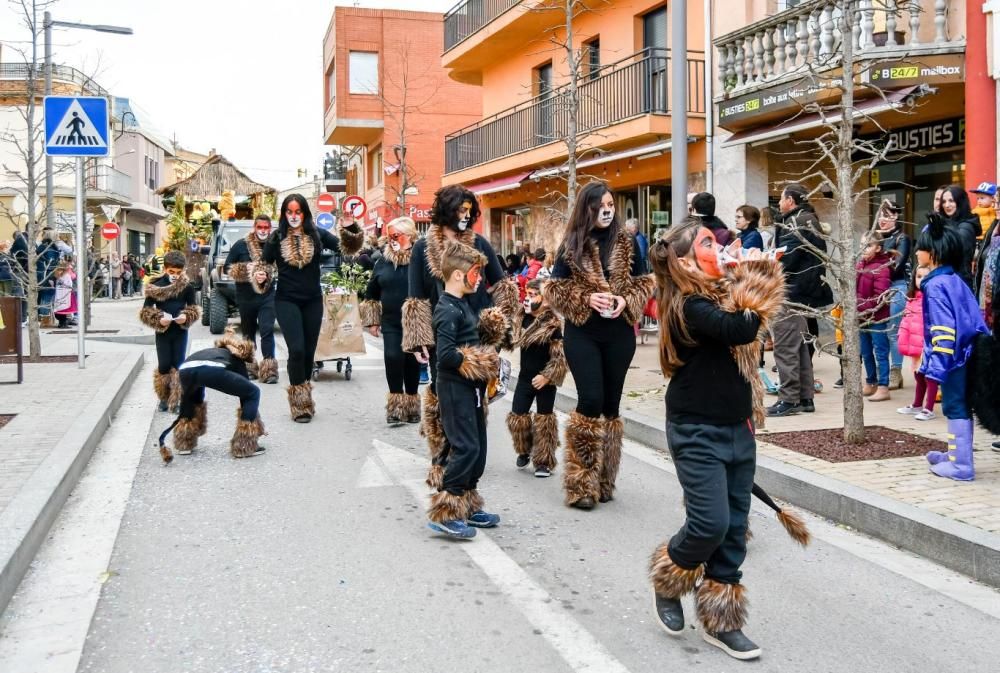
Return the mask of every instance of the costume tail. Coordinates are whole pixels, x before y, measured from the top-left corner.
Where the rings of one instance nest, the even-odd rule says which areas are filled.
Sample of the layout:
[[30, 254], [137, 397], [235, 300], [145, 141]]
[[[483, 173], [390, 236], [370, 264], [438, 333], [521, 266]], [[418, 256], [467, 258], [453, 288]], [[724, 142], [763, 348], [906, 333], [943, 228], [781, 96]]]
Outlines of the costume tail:
[[766, 492], [755, 482], [752, 488], [752, 494], [776, 512], [778, 520], [793, 540], [804, 547], [808, 545], [811, 539], [811, 535], [803, 519], [796, 513], [790, 510], [784, 510], [776, 504]]
[[158, 440], [158, 446], [161, 457], [165, 464], [169, 464], [173, 459], [173, 455], [170, 448], [165, 443], [166, 438], [167, 436], [181, 420], [181, 416], [178, 416], [169, 427], [160, 434]]

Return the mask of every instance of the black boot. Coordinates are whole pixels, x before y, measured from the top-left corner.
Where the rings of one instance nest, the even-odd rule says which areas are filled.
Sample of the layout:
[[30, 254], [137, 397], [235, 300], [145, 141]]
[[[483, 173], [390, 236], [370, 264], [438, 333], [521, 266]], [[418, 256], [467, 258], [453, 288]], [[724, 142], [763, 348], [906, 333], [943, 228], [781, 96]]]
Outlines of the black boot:
[[729, 655], [737, 659], [744, 660], [757, 659], [761, 654], [761, 649], [742, 632], [742, 630], [737, 630], [713, 633], [708, 631], [703, 631], [703, 640], [721, 649]]
[[654, 592], [654, 605], [657, 618], [662, 628], [671, 636], [678, 636], [682, 635], [685, 625], [683, 610], [680, 599], [664, 597]]

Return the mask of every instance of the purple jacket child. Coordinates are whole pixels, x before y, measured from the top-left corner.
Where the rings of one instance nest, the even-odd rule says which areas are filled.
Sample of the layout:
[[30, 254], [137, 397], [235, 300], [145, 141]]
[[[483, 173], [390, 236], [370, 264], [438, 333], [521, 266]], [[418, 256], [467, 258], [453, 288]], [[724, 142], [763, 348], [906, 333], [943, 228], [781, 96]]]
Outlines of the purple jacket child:
[[950, 266], [941, 266], [930, 272], [921, 283], [923, 296], [924, 340], [923, 362], [921, 372], [931, 379], [942, 384], [950, 373], [964, 366], [971, 357], [974, 339], [978, 333], [989, 334], [977, 301], [968, 286]]

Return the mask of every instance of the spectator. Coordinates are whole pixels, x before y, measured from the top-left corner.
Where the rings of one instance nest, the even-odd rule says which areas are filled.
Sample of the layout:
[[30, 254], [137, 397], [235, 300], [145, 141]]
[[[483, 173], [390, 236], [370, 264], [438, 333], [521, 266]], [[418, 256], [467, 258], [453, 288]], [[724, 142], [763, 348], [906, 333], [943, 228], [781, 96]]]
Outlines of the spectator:
[[756, 208], [750, 205], [743, 205], [737, 209], [735, 217], [735, 225], [739, 233], [738, 235], [742, 249], [756, 249], [763, 250], [764, 246], [763, 239], [759, 231], [760, 211]]
[[51, 326], [52, 307], [55, 294], [55, 282], [54, 273], [59, 264], [62, 255], [54, 239], [54, 231], [49, 228], [43, 228], [41, 241], [36, 248], [36, 278], [38, 285], [38, 313], [40, 318], [45, 319], [47, 326]]
[[639, 228], [639, 221], [635, 218], [629, 218], [626, 222], [626, 229], [631, 236], [635, 239], [638, 245], [641, 257], [641, 264], [643, 270], [648, 270], [648, 254], [649, 244], [646, 238]]
[[519, 288], [519, 292], [520, 302], [525, 300], [527, 283], [536, 278], [543, 267], [546, 254], [544, 248], [538, 248], [533, 254], [524, 270], [516, 278]]
[[779, 401], [767, 409], [767, 415], [780, 417], [798, 413], [815, 411], [813, 369], [808, 342], [812, 340], [806, 318], [792, 307], [797, 304], [812, 307], [832, 305], [832, 291], [823, 279], [823, 264], [813, 249], [825, 252], [827, 246], [820, 235], [821, 227], [815, 212], [807, 199], [807, 190], [800, 184], [790, 183], [782, 191], [775, 235], [776, 247], [785, 247], [786, 251], [780, 260], [786, 279], [786, 303], [772, 325], [773, 351], [780, 379]]
[[128, 256], [127, 256], [121, 260], [121, 276], [120, 280], [121, 286], [121, 295], [131, 297], [133, 293], [133, 268]]
[[956, 185], [950, 185], [944, 189], [941, 198], [941, 213], [931, 213], [930, 217], [943, 217], [945, 226], [954, 230], [961, 242], [962, 250], [962, 266], [954, 270], [959, 276], [974, 291], [974, 278], [972, 272], [972, 264], [977, 248], [977, 240], [982, 231], [979, 218], [972, 213], [968, 196], [964, 188]]
[[763, 207], [760, 211], [760, 219], [758, 229], [763, 241], [763, 249], [771, 249], [775, 247], [775, 209], [769, 205]]
[[713, 234], [717, 243], [723, 246], [729, 245], [732, 241], [732, 235], [727, 226], [715, 215], [716, 203], [715, 197], [711, 194], [706, 192], [702, 192], [695, 195], [691, 201], [691, 206], [694, 210], [694, 215], [700, 218], [703, 223]]
[[902, 365], [902, 356], [898, 347], [898, 331], [907, 300], [907, 293], [911, 276], [911, 267], [912, 241], [903, 231], [898, 218], [903, 209], [887, 198], [881, 205], [875, 227], [882, 238], [882, 249], [892, 257], [890, 273], [891, 285], [891, 292], [889, 296], [889, 319], [886, 327], [888, 331], [890, 364], [889, 389], [899, 389], [903, 388]]
[[17, 286], [15, 271], [17, 263], [10, 252], [11, 241], [3, 239], [0, 243], [0, 296], [6, 297], [11, 296], [15, 296], [15, 290]]
[[980, 229], [984, 232], [989, 229], [997, 218], [997, 210], [995, 206], [995, 200], [997, 193], [997, 185], [989, 182], [982, 182], [974, 189], [970, 190], [976, 197], [977, 200], [976, 207], [971, 210], [980, 220]]
[[856, 291], [858, 319], [861, 328], [860, 337], [861, 354], [866, 376], [863, 395], [873, 402], [889, 400], [889, 337], [887, 333], [887, 323], [890, 313], [888, 294], [891, 284], [891, 276], [894, 265], [893, 256], [884, 251], [882, 237], [878, 232], [873, 232], [865, 237], [862, 258], [857, 265]]
[[1000, 332], [1000, 289], [1000, 227], [995, 219], [984, 235], [976, 266], [977, 280], [976, 278], [977, 298], [987, 325], [995, 334]]
[[28, 247], [26, 234], [16, 229], [15, 228], [13, 242], [10, 249], [11, 255], [20, 267], [20, 271], [14, 268], [16, 280], [18, 281], [15, 290], [17, 296], [21, 297], [21, 309], [22, 323], [26, 324], [28, 317], [27, 309], [26, 288], [28, 281]]
[[111, 283], [111, 298], [116, 299], [121, 298], [122, 292], [121, 284], [122, 278], [122, 262], [117, 252], [112, 252], [110, 256], [109, 264]]

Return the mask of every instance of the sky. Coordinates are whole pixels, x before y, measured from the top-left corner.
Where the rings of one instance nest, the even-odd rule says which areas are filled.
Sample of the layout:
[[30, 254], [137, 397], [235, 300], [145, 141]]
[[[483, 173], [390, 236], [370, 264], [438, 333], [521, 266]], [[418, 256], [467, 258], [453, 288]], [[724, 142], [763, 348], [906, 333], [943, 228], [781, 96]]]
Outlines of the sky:
[[[77, 67], [114, 95], [130, 99], [164, 138], [176, 138], [183, 148], [205, 153], [213, 147], [256, 180], [282, 190], [301, 183], [295, 169], [306, 168], [309, 176], [320, 172], [323, 153], [323, 80], [322, 43], [335, 5], [447, 12], [458, 0], [59, 0], [49, 8], [56, 20], [132, 27], [134, 36], [122, 36], [75, 29], [53, 31], [53, 62]], [[0, 0], [0, 43], [29, 40], [20, 12], [20, 1]], [[3, 61], [18, 61], [21, 57], [3, 46]]]

